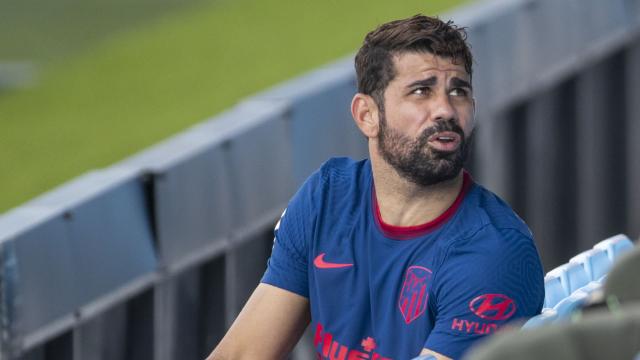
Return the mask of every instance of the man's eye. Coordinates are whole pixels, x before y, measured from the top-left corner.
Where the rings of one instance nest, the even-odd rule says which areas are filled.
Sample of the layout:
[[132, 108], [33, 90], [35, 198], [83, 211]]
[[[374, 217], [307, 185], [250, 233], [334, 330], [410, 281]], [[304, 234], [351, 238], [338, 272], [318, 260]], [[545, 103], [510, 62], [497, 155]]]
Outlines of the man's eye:
[[451, 95], [456, 96], [467, 96], [468, 92], [466, 89], [460, 88], [455, 88], [450, 91], [450, 93]]
[[413, 94], [419, 95], [423, 95], [427, 93], [428, 92], [428, 88], [424, 87], [420, 87], [422, 88], [417, 88], [412, 91]]

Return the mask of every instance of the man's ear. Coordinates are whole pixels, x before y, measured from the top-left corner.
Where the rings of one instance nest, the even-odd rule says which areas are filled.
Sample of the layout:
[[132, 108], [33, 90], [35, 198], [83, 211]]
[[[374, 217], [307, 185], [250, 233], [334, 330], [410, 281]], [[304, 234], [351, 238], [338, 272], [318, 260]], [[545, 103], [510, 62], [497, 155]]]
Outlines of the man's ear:
[[363, 134], [368, 138], [373, 138], [377, 137], [379, 129], [379, 117], [378, 108], [375, 102], [371, 96], [362, 93], [358, 93], [352, 98], [351, 109], [352, 116], [356, 124]]

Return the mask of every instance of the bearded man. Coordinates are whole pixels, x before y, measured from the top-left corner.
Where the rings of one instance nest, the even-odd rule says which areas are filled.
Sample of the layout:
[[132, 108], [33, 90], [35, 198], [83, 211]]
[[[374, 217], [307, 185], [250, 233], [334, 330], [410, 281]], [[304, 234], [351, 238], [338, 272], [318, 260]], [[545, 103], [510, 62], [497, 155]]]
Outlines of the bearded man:
[[315, 332], [314, 343], [318, 359], [408, 359], [427, 354], [439, 359], [460, 358], [473, 342], [510, 321], [530, 317], [540, 312], [544, 295], [543, 272], [530, 230], [505, 202], [478, 184], [463, 168], [473, 139], [475, 104], [472, 85], [472, 58], [463, 29], [433, 17], [419, 16], [385, 23], [367, 35], [355, 59], [358, 88], [350, 106], [354, 121], [368, 141], [370, 159], [359, 161], [344, 158], [330, 159], [306, 181], [290, 202], [277, 227], [272, 255], [261, 282], [210, 359], [278, 359], [286, 357], [309, 323]]

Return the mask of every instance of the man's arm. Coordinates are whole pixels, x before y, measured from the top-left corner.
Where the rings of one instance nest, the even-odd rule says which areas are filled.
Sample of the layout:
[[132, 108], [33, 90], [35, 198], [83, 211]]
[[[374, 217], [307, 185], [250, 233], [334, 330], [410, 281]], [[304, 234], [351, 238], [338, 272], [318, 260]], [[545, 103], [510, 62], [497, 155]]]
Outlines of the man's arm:
[[544, 287], [542, 267], [532, 238], [518, 229], [510, 228], [497, 228], [489, 226], [479, 231], [472, 237], [458, 243], [449, 250], [448, 258], [444, 262], [433, 282], [433, 308], [435, 315], [435, 324], [424, 344], [424, 348], [455, 359], [459, 358], [479, 339], [492, 333], [514, 320], [527, 318], [540, 312], [544, 298]]
[[305, 297], [261, 282], [253, 293], [223, 339], [206, 360], [215, 360], [270, 359], [282, 359], [291, 351], [301, 336], [310, 321], [309, 301]]
[[424, 348], [420, 354], [420, 356], [430, 355], [434, 357], [438, 360], [452, 360], [452, 359], [437, 352]]

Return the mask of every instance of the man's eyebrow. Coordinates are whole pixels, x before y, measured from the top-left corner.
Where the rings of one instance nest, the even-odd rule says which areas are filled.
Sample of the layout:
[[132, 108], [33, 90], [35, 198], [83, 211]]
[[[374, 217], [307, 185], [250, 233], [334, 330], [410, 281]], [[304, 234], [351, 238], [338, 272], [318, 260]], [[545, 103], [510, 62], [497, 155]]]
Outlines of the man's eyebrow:
[[434, 86], [437, 82], [437, 78], [434, 76], [428, 78], [415, 81], [411, 83], [406, 88], [423, 87]]
[[471, 89], [472, 89], [472, 85], [467, 81], [459, 78], [457, 77], [452, 77], [451, 80], [451, 85], [454, 87], [465, 87]]

